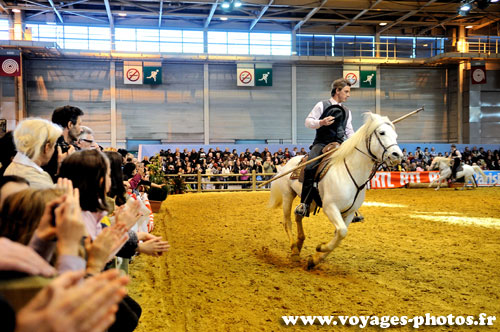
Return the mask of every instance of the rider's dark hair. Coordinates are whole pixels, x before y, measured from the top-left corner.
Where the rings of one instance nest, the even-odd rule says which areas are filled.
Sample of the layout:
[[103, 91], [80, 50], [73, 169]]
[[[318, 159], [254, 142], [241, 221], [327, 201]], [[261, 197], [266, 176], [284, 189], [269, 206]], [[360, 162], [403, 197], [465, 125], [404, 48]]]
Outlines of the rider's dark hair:
[[331, 88], [331, 94], [332, 98], [336, 94], [337, 90], [338, 89], [342, 90], [344, 87], [349, 86], [350, 88], [351, 84], [351, 83], [347, 80], [344, 78], [339, 78], [332, 83]]

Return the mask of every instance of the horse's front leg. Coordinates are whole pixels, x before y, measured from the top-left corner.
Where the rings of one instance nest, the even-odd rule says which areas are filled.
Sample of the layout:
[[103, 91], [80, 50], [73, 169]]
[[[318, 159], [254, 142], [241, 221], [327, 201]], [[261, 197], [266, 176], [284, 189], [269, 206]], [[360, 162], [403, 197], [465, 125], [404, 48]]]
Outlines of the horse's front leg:
[[[308, 258], [307, 269], [311, 269], [321, 262], [339, 245], [342, 240], [347, 234], [347, 227], [341, 214], [337, 207], [333, 205], [329, 205], [324, 207], [324, 212], [335, 227], [335, 232], [334, 236], [330, 242], [323, 244], [318, 245], [316, 249], [316, 253]], [[346, 220], [352, 220], [354, 213], [353, 212], [347, 216]]]

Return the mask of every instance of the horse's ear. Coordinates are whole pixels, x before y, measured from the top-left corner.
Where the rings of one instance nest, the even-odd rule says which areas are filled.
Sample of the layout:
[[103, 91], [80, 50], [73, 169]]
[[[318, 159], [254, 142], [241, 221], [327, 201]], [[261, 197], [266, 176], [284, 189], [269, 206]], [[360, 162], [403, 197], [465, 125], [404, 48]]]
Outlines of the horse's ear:
[[375, 120], [375, 114], [371, 112], [365, 112], [364, 114], [363, 112], [364, 123], [371, 122]]

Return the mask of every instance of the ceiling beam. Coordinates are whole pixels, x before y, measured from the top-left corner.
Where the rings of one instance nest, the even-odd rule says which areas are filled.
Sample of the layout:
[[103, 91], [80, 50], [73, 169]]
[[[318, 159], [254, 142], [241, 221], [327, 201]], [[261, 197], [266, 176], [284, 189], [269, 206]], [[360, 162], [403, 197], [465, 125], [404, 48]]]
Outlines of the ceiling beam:
[[326, 4], [328, 0], [322, 0], [321, 4], [317, 7], [313, 8], [307, 15], [305, 18], [295, 25], [294, 29], [295, 31], [297, 30], [313, 16]]
[[0, 0], [0, 9], [6, 13], [9, 14], [9, 11], [8, 11], [6, 3], [2, 0]]
[[380, 33], [381, 33], [389, 29], [395, 25], [405, 20], [411, 16], [415, 14], [424, 8], [428, 6], [437, 1], [438, 0], [429, 0], [426, 4], [417, 9], [413, 10], [406, 14], [401, 17], [392, 23], [385, 26], [377, 32]]
[[61, 15], [55, 6], [53, 0], [48, 0], [52, 8], [59, 19], [61, 23], [64, 23], [63, 19]]
[[106, 8], [106, 12], [108, 17], [109, 23], [110, 26], [114, 26], [114, 21], [110, 7], [109, 0], [104, 0], [105, 8]]
[[108, 23], [105, 20], [97, 18], [90, 16], [77, 13], [72, 11], [66, 10], [65, 13], [70, 14], [77, 16], [86, 18], [92, 20], [99, 21], [97, 22]]
[[273, 4], [274, 0], [270, 0], [268, 4], [264, 7], [262, 9], [258, 16], [252, 21], [250, 25], [249, 30], [252, 30], [258, 22], [263, 16], [272, 4]]
[[204, 26], [204, 28], [207, 28], [209, 26], [215, 12], [217, 8], [218, 4], [218, 0], [216, 0], [216, 1], [212, 6], [209, 14], [205, 21]]
[[364, 9], [348, 22], [345, 23], [335, 31], [338, 33], [339, 32], [349, 25], [355, 21], [360, 17], [383, 1], [384, 0], [377, 0], [376, 2], [371, 5], [368, 9]]
[[160, 3], [159, 15], [158, 22], [158, 27], [161, 27], [162, 20], [163, 10], [163, 0], [161, 0]]
[[497, 18], [488, 20], [487, 19], [483, 19], [478, 22], [473, 23], [473, 26], [471, 30], [477, 30], [489, 25], [496, 22], [500, 20], [500, 18]]
[[122, 0], [118, 0], [119, 2], [132, 6], [140, 8], [150, 12], [152, 12], [158, 15], [159, 13], [157, 11], [145, 6], [134, 3], [130, 1]]
[[443, 26], [444, 29], [444, 24], [451, 21], [456, 18], [460, 16], [461, 15], [457, 15], [459, 14], [453, 16], [446, 18], [448, 19], [443, 20], [438, 23], [427, 28], [421, 31], [418, 35], [422, 35], [431, 30], [439, 26]]

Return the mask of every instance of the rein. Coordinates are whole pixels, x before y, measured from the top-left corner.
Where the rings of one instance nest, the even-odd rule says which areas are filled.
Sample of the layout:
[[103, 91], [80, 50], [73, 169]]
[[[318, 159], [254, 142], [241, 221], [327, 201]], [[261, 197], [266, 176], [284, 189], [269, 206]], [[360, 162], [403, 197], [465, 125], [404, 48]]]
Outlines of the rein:
[[[342, 216], [346, 213], [353, 207], [360, 192], [364, 189], [366, 185], [375, 175], [378, 169], [384, 162], [384, 157], [388, 149], [393, 146], [398, 144], [393, 144], [386, 147], [384, 145], [376, 131], [380, 126], [387, 123], [382, 123], [374, 130], [366, 140], [366, 146], [368, 154], [364, 152], [357, 147], [354, 148], [364, 155], [371, 159], [374, 164], [371, 172], [368, 179], [362, 185], [358, 185], [351, 172], [344, 158], [344, 164], [349, 175], [355, 186], [357, 190], [352, 203], [349, 207], [341, 212]], [[381, 160], [374, 155], [371, 150], [371, 138], [374, 133], [380, 144], [384, 150], [382, 154]]]
[[346, 210], [341, 211], [342, 216], [343, 215], [351, 209], [355, 203], [358, 196], [360, 192], [364, 189], [366, 185], [375, 175], [378, 169], [382, 164], [382, 163], [378, 164], [374, 163], [372, 170], [369, 177], [367, 181], [365, 181], [362, 185], [358, 186], [346, 163], [345, 158], [344, 160], [344, 164], [349, 175], [351, 179], [356, 187], [357, 190], [352, 203]]

